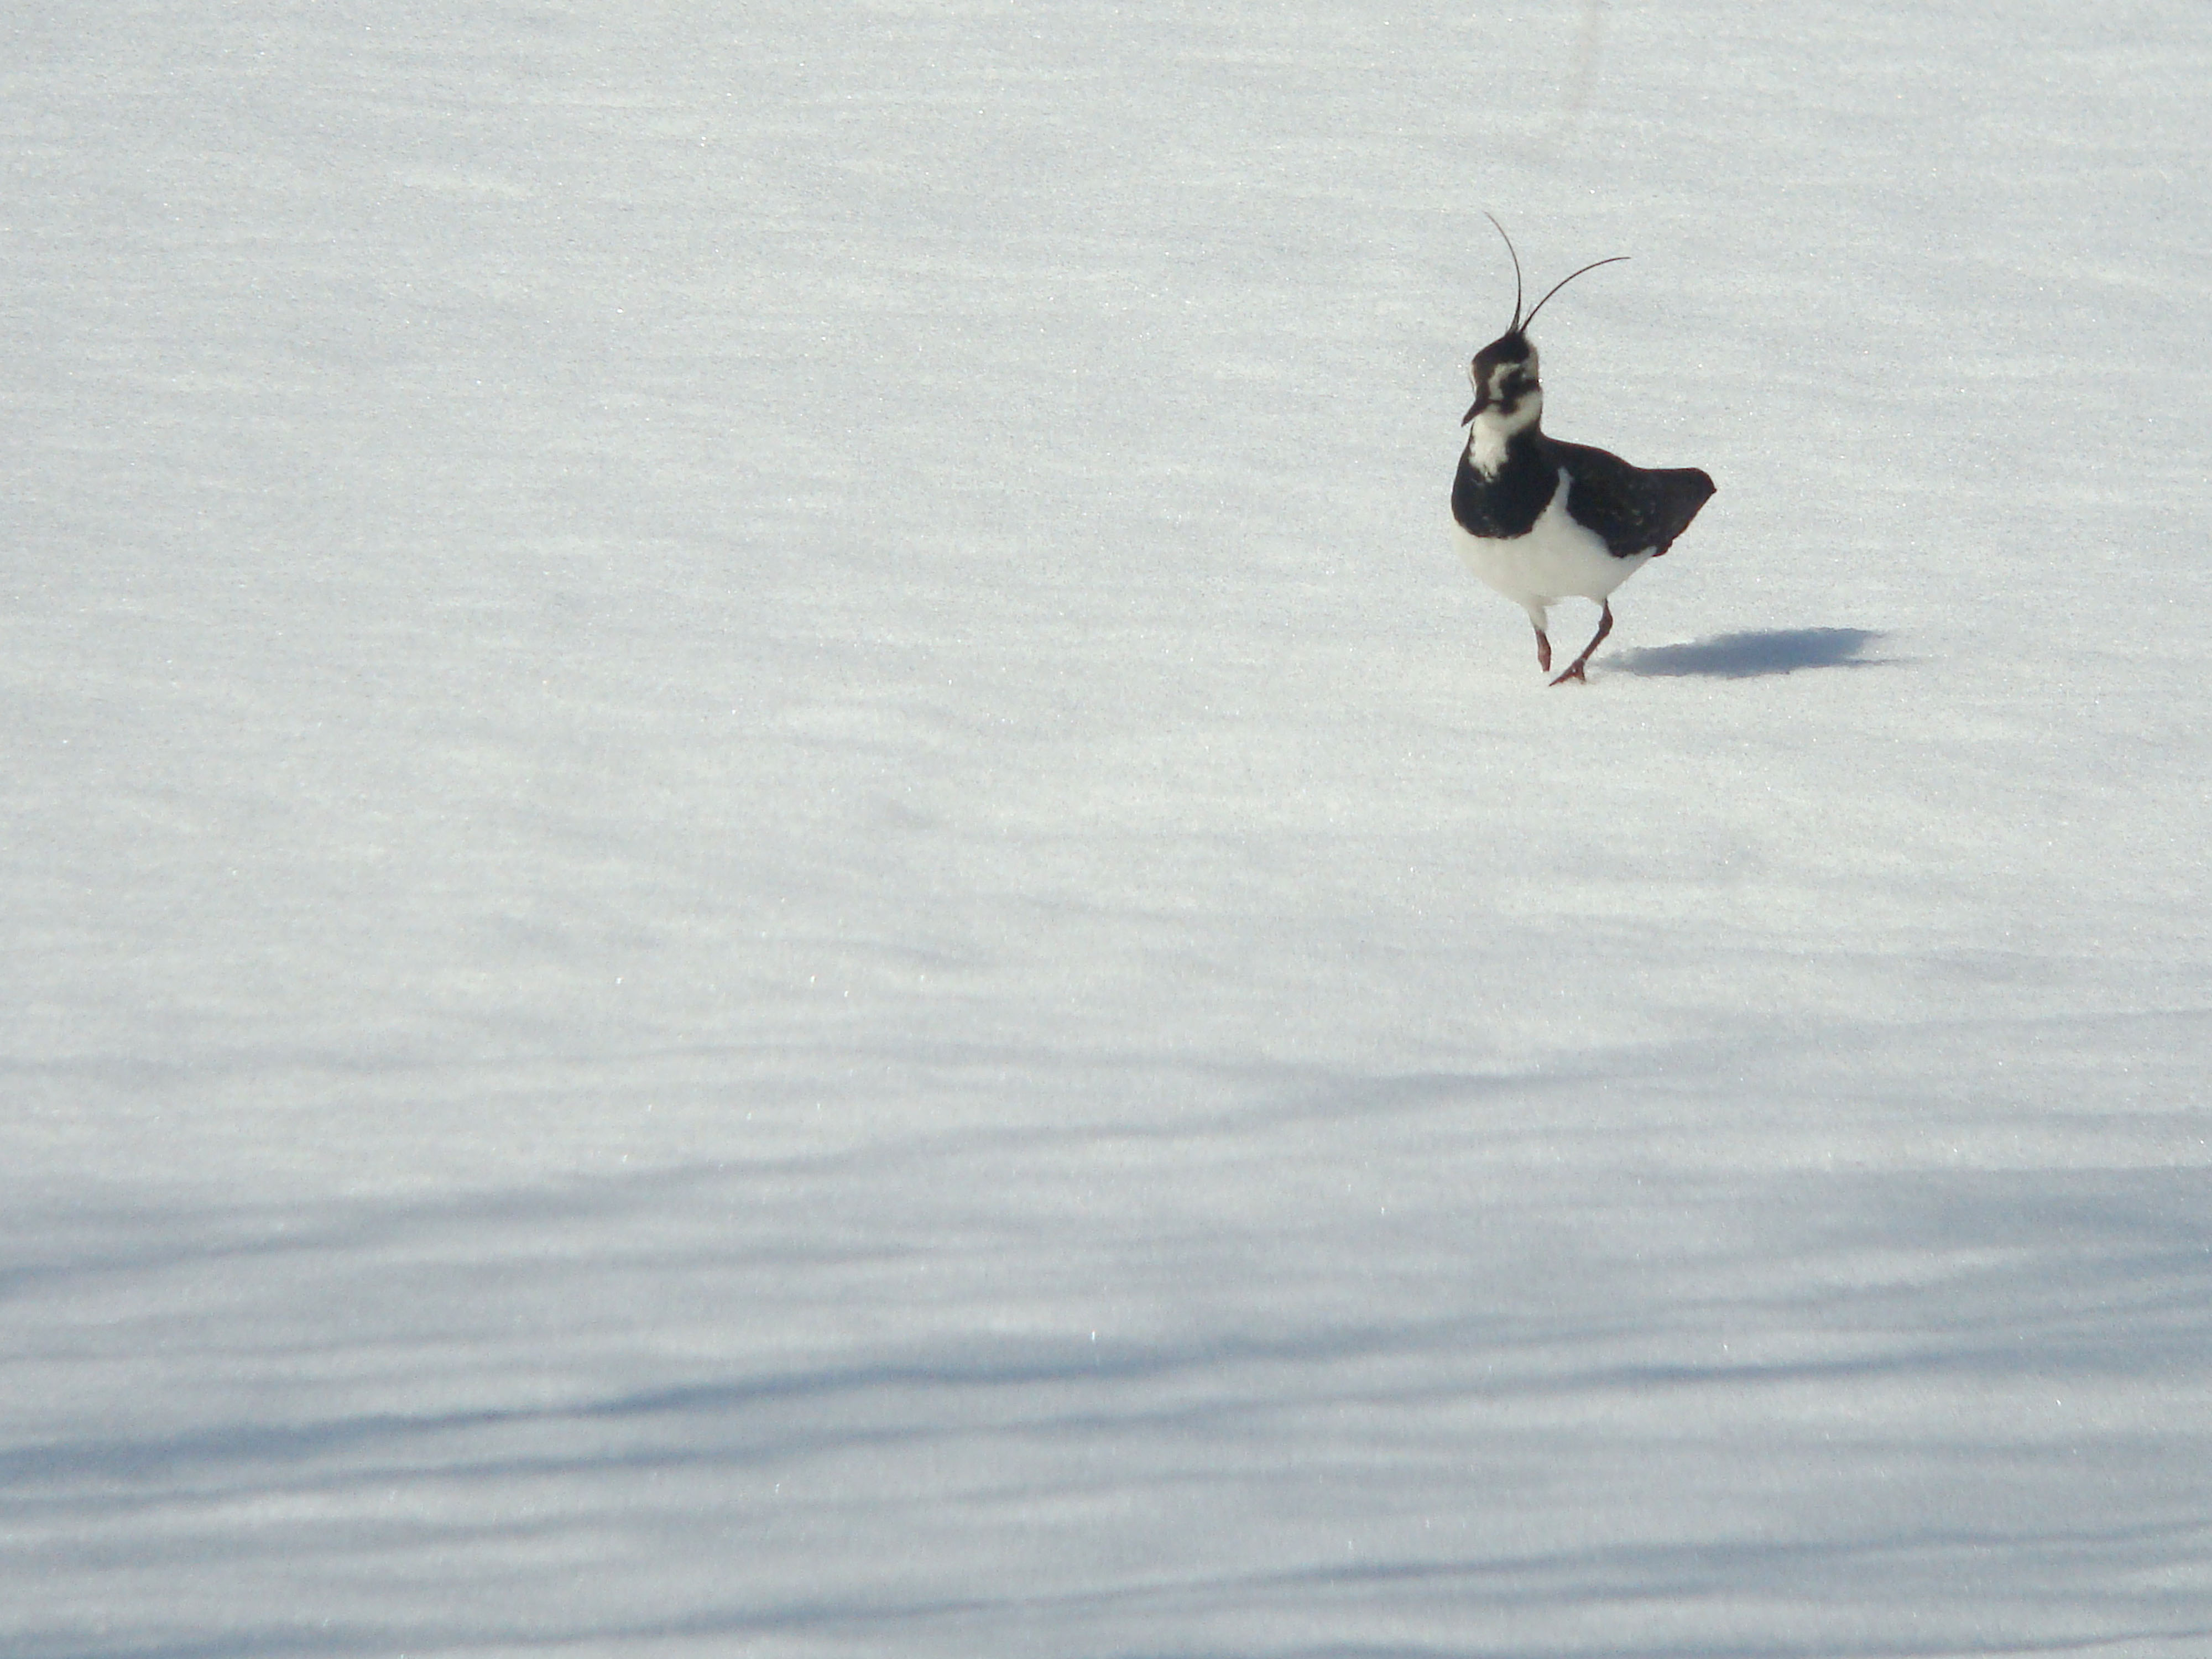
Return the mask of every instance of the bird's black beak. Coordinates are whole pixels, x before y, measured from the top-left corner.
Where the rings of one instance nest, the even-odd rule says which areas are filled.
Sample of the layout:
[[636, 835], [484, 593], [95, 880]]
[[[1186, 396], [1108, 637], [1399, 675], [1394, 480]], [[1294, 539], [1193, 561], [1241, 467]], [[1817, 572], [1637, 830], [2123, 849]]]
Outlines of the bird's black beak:
[[1470, 424], [1476, 416], [1490, 406], [1491, 400], [1486, 394], [1479, 394], [1462, 419], [1462, 426]]

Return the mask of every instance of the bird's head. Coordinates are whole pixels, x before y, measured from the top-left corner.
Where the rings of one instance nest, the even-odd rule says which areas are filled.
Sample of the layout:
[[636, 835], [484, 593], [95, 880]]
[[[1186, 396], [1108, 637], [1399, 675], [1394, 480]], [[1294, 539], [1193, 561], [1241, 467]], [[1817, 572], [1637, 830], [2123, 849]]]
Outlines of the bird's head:
[[1541, 397], [1536, 349], [1522, 330], [1516, 327], [1480, 349], [1471, 362], [1469, 374], [1475, 397], [1462, 424], [1472, 424], [1480, 416], [1491, 415], [1493, 424], [1507, 432], [1521, 429], [1540, 416]]
[[1473, 426], [1481, 417], [1488, 416], [1470, 438], [1496, 444], [1535, 422], [1541, 415], [1541, 392], [1538, 371], [1538, 353], [1526, 332], [1544, 305], [1569, 283], [1587, 271], [1626, 258], [1620, 255], [1583, 266], [1560, 280], [1523, 316], [1522, 276], [1516, 252], [1494, 216], [1487, 216], [1506, 243], [1516, 277], [1513, 317], [1506, 331], [1477, 353], [1469, 368], [1476, 398], [1462, 424]]

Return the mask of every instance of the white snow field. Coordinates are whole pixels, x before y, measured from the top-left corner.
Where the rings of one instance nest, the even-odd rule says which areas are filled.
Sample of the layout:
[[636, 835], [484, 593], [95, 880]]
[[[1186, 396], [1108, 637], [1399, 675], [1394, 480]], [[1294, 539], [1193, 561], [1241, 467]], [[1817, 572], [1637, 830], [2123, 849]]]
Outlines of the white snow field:
[[[1119, 5], [10, 3], [0, 15], [0, 1650], [14, 1659], [388, 1655], [1383, 1656], [2212, 1655], [2212, 1022], [2207, 498], [2212, 477], [2212, 6], [2165, 3]], [[1553, 433], [1715, 475], [1720, 493], [1674, 550], [1627, 586], [1588, 687], [1546, 687], [1522, 617], [1455, 561], [1445, 509], [1471, 354], [1504, 325], [1512, 274], [1485, 209], [1513, 231], [1534, 289], [1607, 254], [1539, 323]]]

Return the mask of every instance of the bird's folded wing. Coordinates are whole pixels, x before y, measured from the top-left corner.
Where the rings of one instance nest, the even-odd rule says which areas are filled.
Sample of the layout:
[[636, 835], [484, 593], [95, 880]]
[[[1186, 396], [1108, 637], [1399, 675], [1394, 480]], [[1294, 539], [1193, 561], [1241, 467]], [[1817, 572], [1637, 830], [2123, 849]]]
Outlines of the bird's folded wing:
[[1710, 477], [1698, 469], [1648, 470], [1638, 468], [1605, 450], [1554, 441], [1554, 447], [1573, 481], [1567, 505], [1571, 514], [1595, 532], [1615, 556], [1628, 557], [1649, 550], [1662, 554], [1693, 519], [1714, 489]]

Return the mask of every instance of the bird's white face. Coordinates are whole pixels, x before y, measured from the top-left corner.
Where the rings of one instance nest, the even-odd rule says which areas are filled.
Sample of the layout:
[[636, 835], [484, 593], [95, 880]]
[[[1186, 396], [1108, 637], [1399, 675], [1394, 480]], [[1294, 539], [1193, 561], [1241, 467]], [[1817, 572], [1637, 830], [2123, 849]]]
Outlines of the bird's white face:
[[1470, 366], [1470, 378], [1477, 396], [1466, 420], [1470, 428], [1468, 450], [1475, 466], [1488, 474], [1503, 464], [1507, 446], [1513, 436], [1535, 424], [1540, 417], [1542, 400], [1536, 353], [1532, 344], [1522, 352], [1500, 353], [1495, 344], [1477, 356]]

